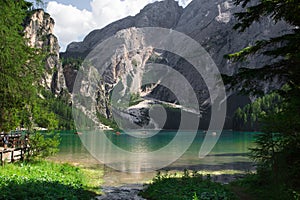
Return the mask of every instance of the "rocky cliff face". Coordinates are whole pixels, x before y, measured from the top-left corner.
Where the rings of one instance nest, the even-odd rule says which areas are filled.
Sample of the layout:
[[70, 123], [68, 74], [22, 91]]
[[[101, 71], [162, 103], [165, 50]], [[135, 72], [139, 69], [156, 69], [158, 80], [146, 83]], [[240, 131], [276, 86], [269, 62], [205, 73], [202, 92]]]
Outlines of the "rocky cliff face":
[[[235, 72], [234, 64], [231, 63], [222, 56], [232, 52], [235, 52], [249, 45], [254, 44], [255, 41], [272, 37], [283, 33], [287, 28], [286, 23], [280, 22], [275, 25], [273, 21], [265, 17], [260, 23], [255, 23], [248, 29], [242, 33], [233, 30], [233, 27], [237, 22], [234, 16], [234, 13], [241, 11], [241, 8], [234, 6], [231, 0], [217, 0], [213, 1], [207, 0], [193, 0], [184, 10], [183, 14], [181, 16], [175, 29], [188, 35], [197, 41], [207, 50], [214, 60], [221, 72], [229, 75]], [[256, 57], [248, 59], [247, 63], [239, 64], [238, 65], [244, 65], [244, 67], [251, 67], [253, 68], [262, 66], [262, 64], [267, 62], [266, 58]]]
[[148, 5], [140, 11], [137, 15], [132, 17], [130, 16], [120, 20], [112, 23], [102, 29], [93, 31], [86, 36], [82, 42], [73, 42], [68, 45], [66, 52], [61, 54], [63, 58], [70, 57], [85, 57], [95, 46], [114, 34], [119, 31], [131, 27], [152, 27], [173, 28], [175, 27], [184, 9], [178, 5], [178, 3], [173, 0], [166, 0], [161, 2], [156, 2]]
[[24, 30], [25, 36], [28, 40], [28, 45], [42, 50], [43, 53], [47, 54], [45, 67], [46, 71], [43, 77], [42, 81], [42, 85], [46, 88], [50, 90], [54, 93], [57, 94], [61, 93], [63, 89], [66, 89], [65, 81], [59, 55], [59, 46], [57, 38], [53, 33], [54, 24], [54, 20], [50, 16], [50, 15], [46, 13], [41, 9], [39, 10], [35, 10], [31, 16], [26, 19], [24, 24], [25, 28]]
[[[93, 31], [86, 36], [82, 42], [73, 42], [68, 45], [66, 52], [60, 54], [63, 59], [75, 58], [83, 60], [88, 54], [94, 48], [101, 42], [117, 33], [118, 31], [132, 27], [153, 27], [174, 28], [176, 25], [184, 9], [178, 5], [178, 3], [173, 0], [165, 0], [167, 1], [157, 2], [148, 5], [144, 8], [135, 16], [130, 16], [110, 24], [102, 29], [96, 30]], [[72, 92], [74, 83], [76, 76], [78, 67], [70, 62], [64, 65], [64, 73], [68, 90]]]
[[[61, 54], [63, 58], [84, 58], [101, 42], [115, 34], [121, 34], [124, 41], [124, 48], [119, 51], [124, 53], [114, 55], [111, 60], [107, 61], [104, 66], [109, 66], [105, 72], [96, 97], [99, 112], [109, 118], [113, 110], [109, 105], [109, 95], [114, 88], [121, 82], [123, 86], [128, 85], [124, 81], [128, 81], [128, 77], [133, 80], [146, 70], [144, 68], [146, 62], [153, 62], [153, 57], [156, 63], [165, 64], [171, 66], [182, 74], [190, 82], [197, 94], [200, 104], [211, 101], [206, 86], [201, 77], [191, 69], [190, 64], [183, 59], [176, 55], [166, 52], [159, 51], [148, 46], [143, 46], [142, 36], [135, 32], [135, 37], [132, 37], [132, 29], [129, 27], [160, 27], [173, 29], [183, 33], [189, 36], [201, 44], [214, 60], [221, 73], [230, 75], [236, 72], [237, 67], [244, 67], [257, 68], [268, 62], [272, 62], [267, 58], [259, 56], [251, 58], [245, 63], [234, 64], [223, 58], [225, 54], [237, 51], [248, 45], [253, 44], [256, 40], [270, 37], [281, 34], [288, 30], [288, 26], [283, 22], [275, 24], [269, 19], [264, 19], [259, 23], [254, 23], [245, 33], [238, 33], [232, 29], [236, 21], [232, 13], [238, 12], [240, 8], [234, 6], [230, 0], [218, 0], [214, 1], [206, 0], [194, 0], [185, 8], [180, 7], [174, 0], [164, 0], [166, 1], [152, 3], [142, 9], [140, 13], [133, 17], [127, 17], [111, 24], [100, 30], [93, 31], [81, 42], [74, 42], [69, 45], [66, 52]], [[135, 106], [122, 111], [122, 115], [130, 116], [131, 120], [138, 124], [141, 123], [148, 123], [145, 116], [150, 111], [146, 109], [149, 105], [157, 102], [149, 102], [144, 99], [149, 98], [172, 103], [176, 103], [176, 97], [165, 88], [157, 86], [150, 88], [150, 92], [143, 96], [144, 100], [139, 106]], [[234, 111], [238, 106], [250, 101], [248, 97], [237, 97], [235, 95], [229, 98], [228, 105], [229, 111], [227, 115], [227, 128], [233, 128], [231, 119]], [[67, 82], [74, 83], [74, 75], [77, 71], [73, 69], [73, 76], [66, 78]], [[124, 87], [124, 93], [134, 92], [143, 93], [142, 89], [131, 91]], [[72, 72], [72, 64], [68, 63], [65, 74]], [[138, 87], [142, 81], [139, 80], [132, 85]], [[130, 49], [135, 49], [135, 51], [128, 51], [128, 44], [131, 45]], [[272, 85], [265, 86], [266, 90], [275, 85]], [[206, 117], [209, 118], [209, 110]], [[69, 86], [70, 91], [73, 89]]]

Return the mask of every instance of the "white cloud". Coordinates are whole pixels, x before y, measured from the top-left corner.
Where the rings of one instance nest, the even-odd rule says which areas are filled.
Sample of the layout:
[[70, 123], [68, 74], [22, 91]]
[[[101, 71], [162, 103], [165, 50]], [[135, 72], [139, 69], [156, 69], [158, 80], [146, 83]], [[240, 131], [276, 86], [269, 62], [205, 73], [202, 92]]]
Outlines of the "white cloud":
[[85, 10], [80, 10], [73, 6], [60, 4], [54, 1], [50, 1], [47, 6], [47, 11], [55, 21], [54, 31], [60, 42], [61, 50], [65, 49], [66, 45], [73, 41], [77, 41], [81, 39], [92, 30], [98, 27], [93, 18], [93, 13], [89, 11]]
[[[50, 1], [47, 6], [46, 10], [52, 17], [55, 21], [55, 34], [58, 38], [61, 46], [61, 51], [64, 51], [66, 47], [70, 42], [75, 41], [80, 41], [92, 30], [101, 28], [119, 19], [123, 18], [127, 16], [136, 14], [147, 4], [159, 0], [92, 0], [90, 3], [92, 9], [91, 11], [85, 10], [81, 10], [71, 5], [66, 5], [58, 3], [55, 1]], [[178, 0], [180, 5], [185, 6], [192, 0]]]
[[179, 5], [183, 7], [185, 7], [193, 0], [175, 0], [178, 1]]

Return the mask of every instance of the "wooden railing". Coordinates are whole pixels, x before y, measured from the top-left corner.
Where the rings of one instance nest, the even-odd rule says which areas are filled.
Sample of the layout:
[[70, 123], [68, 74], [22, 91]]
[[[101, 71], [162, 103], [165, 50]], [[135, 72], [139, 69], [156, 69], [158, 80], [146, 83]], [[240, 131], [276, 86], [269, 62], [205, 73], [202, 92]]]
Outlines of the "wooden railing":
[[20, 147], [18, 148], [12, 148], [4, 149], [0, 150], [0, 162], [2, 166], [5, 162], [13, 162], [19, 160], [23, 161], [25, 158], [26, 154], [26, 152], [28, 157], [29, 149], [28, 147]]
[[[27, 152], [28, 155], [29, 151], [28, 137], [19, 133], [11, 133], [9, 134], [0, 134], [0, 164], [2, 165], [6, 162], [13, 162], [17, 160], [24, 160]], [[4, 139], [5, 136], [5, 141]]]

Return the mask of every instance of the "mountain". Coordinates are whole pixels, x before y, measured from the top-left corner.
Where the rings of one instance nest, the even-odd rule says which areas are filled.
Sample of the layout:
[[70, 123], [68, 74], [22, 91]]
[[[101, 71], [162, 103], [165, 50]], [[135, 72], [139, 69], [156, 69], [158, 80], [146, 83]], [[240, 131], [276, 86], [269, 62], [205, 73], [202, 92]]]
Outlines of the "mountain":
[[[134, 17], [130, 16], [112, 23], [101, 29], [93, 31], [86, 36], [82, 42], [73, 42], [68, 45], [66, 52], [60, 54], [63, 60], [68, 60], [79, 59], [84, 59], [88, 54], [95, 46], [116, 33], [121, 30], [126, 29], [130, 27], [156, 27], [171, 28], [175, 27], [184, 9], [178, 5], [178, 3], [172, 0], [169, 0], [161, 2], [157, 2], [150, 4], [145, 7]], [[64, 68], [64, 72], [66, 79], [66, 83], [68, 88], [71, 93], [72, 91], [74, 82], [76, 77], [78, 65], [75, 66], [65, 61]]]
[[108, 25], [102, 29], [93, 31], [86, 36], [82, 42], [73, 42], [67, 46], [66, 52], [61, 54], [63, 58], [72, 57], [84, 57], [98, 44], [119, 31], [131, 27], [152, 27], [173, 28], [175, 27], [184, 9], [178, 5], [178, 3], [172, 0], [167, 0], [165, 1], [152, 3], [143, 8], [136, 16], [130, 16], [117, 21], [112, 23]]
[[[177, 97], [167, 88], [153, 84], [145, 92], [145, 88], [136, 87], [142, 85], [142, 75], [146, 73], [146, 63], [166, 64], [182, 74], [190, 83], [196, 93], [200, 108], [206, 110], [202, 114], [202, 124], [200, 128], [207, 128], [210, 117], [210, 103], [214, 100], [209, 95], [208, 90], [201, 76], [191, 68], [190, 63], [177, 55], [148, 46], [144, 46], [143, 33], [135, 28], [146, 27], [161, 27], [175, 30], [187, 35], [200, 43], [213, 59], [219, 70], [223, 74], [232, 75], [239, 67], [258, 68], [269, 62], [273, 62], [269, 58], [261, 56], [252, 57], [244, 63], [232, 63], [225, 59], [224, 55], [239, 50], [248, 45], [253, 44], [256, 40], [273, 37], [284, 33], [290, 29], [285, 22], [275, 23], [268, 18], [254, 24], [246, 32], [240, 33], [233, 30], [233, 26], [237, 22], [233, 14], [241, 10], [240, 6], [235, 8], [231, 1], [219, 0], [214, 1], [206, 0], [194, 0], [184, 9], [173, 0], [160, 1], [148, 5], [135, 16], [122, 19], [111, 24], [99, 30], [95, 30], [88, 34], [82, 42], [74, 42], [68, 45], [66, 52], [60, 54], [65, 61], [63, 69], [69, 91], [72, 92], [75, 79], [79, 68], [78, 63], [74, 65], [74, 60], [83, 60], [87, 56], [93, 60], [93, 50], [99, 44], [112, 36], [116, 36], [125, 44], [112, 55], [111, 59], [103, 61], [103, 66], [108, 66], [103, 72], [100, 83], [94, 90], [94, 94], [84, 94], [93, 97], [92, 101], [97, 105], [93, 110], [108, 118], [118, 116], [141, 126], [147, 126], [156, 127], [160, 121], [151, 122], [150, 113], [152, 104], [162, 104], [176, 108]], [[234, 129], [235, 125], [233, 118], [234, 112], [238, 107], [250, 102], [252, 97], [238, 95], [233, 91], [228, 91], [227, 111], [225, 128]], [[111, 106], [111, 93], [117, 86], [122, 88], [123, 94], [137, 95], [136, 102], [130, 102], [129, 108], [116, 109]], [[173, 109], [168, 110], [172, 114], [164, 128], [174, 128], [178, 122], [178, 112]], [[258, 83], [267, 91], [279, 85], [275, 80], [273, 84], [267, 84], [263, 82]], [[95, 77], [87, 76], [80, 81], [87, 83]], [[186, 89], [182, 86], [178, 86], [182, 91]]]
[[41, 49], [43, 53], [47, 55], [45, 65], [45, 72], [41, 81], [41, 83], [45, 88], [49, 90], [53, 93], [59, 95], [63, 90], [67, 90], [66, 88], [65, 79], [62, 66], [60, 59], [59, 52], [59, 48], [58, 40], [53, 31], [55, 23], [48, 13], [46, 13], [41, 9], [32, 11], [32, 14], [27, 17], [24, 23], [24, 37], [28, 39], [28, 45], [35, 48]]

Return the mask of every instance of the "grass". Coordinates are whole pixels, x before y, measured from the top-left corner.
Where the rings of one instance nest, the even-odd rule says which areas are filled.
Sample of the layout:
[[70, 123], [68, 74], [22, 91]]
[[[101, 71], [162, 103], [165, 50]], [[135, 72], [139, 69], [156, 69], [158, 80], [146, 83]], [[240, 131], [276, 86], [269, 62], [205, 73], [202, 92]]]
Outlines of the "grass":
[[[100, 193], [100, 181], [101, 175], [96, 175], [96, 171], [85, 169], [83, 169], [66, 164], [58, 164], [46, 161], [35, 161], [37, 162], [23, 163], [7, 164], [0, 169], [0, 199], [14, 200], [17, 199], [33, 199], [37, 200], [41, 199], [45, 200], [52, 199], [83, 199], [81, 200], [90, 199]], [[92, 178], [90, 177], [97, 177], [98, 181]]]
[[221, 200], [232, 200], [236, 199], [233, 193], [229, 191], [226, 187], [219, 183], [212, 182], [209, 174], [204, 178], [202, 175], [195, 172], [191, 174], [186, 170], [183, 175], [179, 178], [177, 174], [161, 174], [160, 171], [157, 175], [149, 185], [146, 190], [140, 194], [145, 198], [151, 200], [170, 200], [168, 199], [177, 200], [195, 200], [199, 199], [208, 200], [212, 199]]
[[101, 194], [100, 187], [103, 183], [103, 171], [100, 172], [99, 170], [87, 168], [82, 168], [81, 171], [82, 171], [84, 176], [83, 180], [84, 184], [84, 188], [95, 193], [95, 194], [99, 195]]

